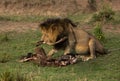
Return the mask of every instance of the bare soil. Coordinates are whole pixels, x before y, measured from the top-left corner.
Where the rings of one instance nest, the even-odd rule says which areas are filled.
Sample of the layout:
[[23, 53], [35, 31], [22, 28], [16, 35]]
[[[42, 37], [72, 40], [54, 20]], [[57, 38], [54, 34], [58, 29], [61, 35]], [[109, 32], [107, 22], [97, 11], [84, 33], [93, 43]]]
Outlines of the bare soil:
[[38, 28], [38, 24], [40, 23], [36, 23], [24, 22], [19, 22], [5, 21], [0, 21], [0, 32], [8, 32], [12, 31], [21, 32], [25, 32], [29, 30], [37, 30]]
[[[38, 24], [39, 26], [39, 23], [25, 22], [19, 22], [5, 21], [0, 21], [0, 32], [8, 32], [15, 31], [21, 33], [21, 32], [25, 32], [30, 30], [34, 30], [32, 31], [37, 30], [39, 29]], [[120, 24], [116, 25], [107, 24], [103, 26], [103, 30], [106, 32], [119, 33], [120, 33]], [[86, 24], [79, 26], [82, 27], [84, 30], [89, 31], [90, 31], [94, 28], [92, 26]]]
[[[115, 33], [120, 33], [120, 24], [114, 25], [110, 24], [106, 24], [102, 26], [102, 28], [104, 32]], [[90, 25], [85, 24], [79, 27], [83, 27], [81, 28], [88, 31], [92, 31], [92, 30], [94, 27]]]
[[[16, 15], [45, 15], [49, 16], [50, 15], [54, 15], [58, 16], [61, 15], [74, 14], [83, 12], [83, 13], [95, 11], [89, 6], [94, 4], [92, 3], [88, 4], [90, 3], [87, 2], [92, 0], [0, 0], [0, 14]], [[96, 5], [95, 7], [98, 11], [103, 4], [103, 3], [107, 4], [110, 4], [114, 11], [120, 11], [120, 4], [119, 6], [120, 0], [94, 0], [97, 2], [95, 3]]]

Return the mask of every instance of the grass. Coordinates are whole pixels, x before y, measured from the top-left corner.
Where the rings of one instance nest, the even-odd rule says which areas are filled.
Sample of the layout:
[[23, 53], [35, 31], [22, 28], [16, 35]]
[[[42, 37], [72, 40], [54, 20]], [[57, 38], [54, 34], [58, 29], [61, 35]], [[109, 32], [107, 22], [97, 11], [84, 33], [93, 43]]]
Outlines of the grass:
[[[32, 15], [26, 15], [28, 16], [24, 15], [26, 16], [22, 15], [0, 15], [0, 21], [7, 21], [20, 22], [39, 22], [47, 18], [53, 18], [57, 16], [46, 16]], [[90, 15], [88, 14], [77, 14], [75, 15], [67, 15], [66, 17], [71, 19], [76, 22], [88, 22], [89, 21], [88, 18], [89, 16], [90, 18], [91, 14]]]
[[[0, 75], [6, 73], [4, 72], [9, 72], [12, 74], [16, 75], [16, 73], [20, 74], [24, 74], [23, 76], [21, 75], [19, 76], [22, 77], [26, 76], [28, 80], [26, 81], [119, 81], [120, 79], [120, 60], [119, 51], [114, 51], [107, 55], [101, 56], [93, 60], [86, 62], [79, 61], [77, 64], [71, 65], [64, 67], [43, 67], [36, 65], [33, 63], [21, 63], [17, 62], [22, 54], [23, 55], [24, 55], [29, 52], [34, 52], [35, 44], [40, 38], [41, 34], [40, 35], [39, 31], [28, 31], [30, 32], [23, 33], [19, 33], [15, 32], [7, 33], [8, 34], [7, 36], [9, 40], [5, 41], [1, 41], [3, 39], [3, 35], [6, 35], [6, 33], [1, 33], [0, 35], [0, 59], [1, 59], [5, 58], [2, 56], [7, 55], [8, 55], [7, 59], [9, 59], [8, 61], [4, 63], [0, 62]], [[119, 35], [111, 35], [109, 33], [107, 37], [108, 41], [104, 44], [106, 48], [119, 48], [120, 44], [120, 40]], [[47, 53], [49, 51], [51, 47], [46, 45], [41, 46], [44, 47]], [[63, 52], [59, 52], [59, 54], [61, 53]], [[117, 45], [116, 43], [117, 41]]]
[[[53, 18], [58, 16], [47, 16], [33, 15], [0, 15], [0, 21], [6, 21], [21, 22], [39, 22], [44, 20], [48, 18]], [[71, 15], [73, 14], [69, 14], [66, 16], [62, 16], [65, 17], [72, 19], [70, 20], [77, 22], [77, 24], [93, 24], [92, 20], [92, 16], [94, 16], [94, 13], [89, 14], [85, 13], [87, 14], [84, 14], [80, 13], [82, 14], [78, 13], [80, 14], [75, 14]], [[112, 20], [109, 22], [106, 23], [111, 23], [115, 25], [118, 24], [120, 24], [120, 19], [119, 15], [120, 17], [120, 12], [115, 12], [115, 14], [113, 18], [115, 19], [113, 20]]]
[[114, 18], [113, 22], [112, 20], [113, 24], [120, 24], [120, 12], [116, 12]]
[[0, 15], [0, 21], [8, 21], [21, 22], [38, 22], [42, 20], [48, 18], [44, 16], [38, 16], [32, 15], [24, 16], [20, 15], [22, 16], [14, 15]]

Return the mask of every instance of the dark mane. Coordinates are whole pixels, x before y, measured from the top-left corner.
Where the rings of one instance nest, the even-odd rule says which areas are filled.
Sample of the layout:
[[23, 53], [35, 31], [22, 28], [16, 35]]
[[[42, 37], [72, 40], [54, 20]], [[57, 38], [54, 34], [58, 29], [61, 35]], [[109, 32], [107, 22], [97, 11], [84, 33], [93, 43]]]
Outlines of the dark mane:
[[49, 18], [43, 22], [38, 26], [41, 27], [50, 27], [52, 25], [59, 25], [64, 26], [70, 24], [74, 27], [76, 27], [78, 26], [69, 19], [67, 18]]
[[68, 24], [70, 23], [73, 27], [77, 27], [78, 26], [74, 23], [73, 22], [73, 21], [67, 18], [64, 18], [63, 21], [64, 22]]

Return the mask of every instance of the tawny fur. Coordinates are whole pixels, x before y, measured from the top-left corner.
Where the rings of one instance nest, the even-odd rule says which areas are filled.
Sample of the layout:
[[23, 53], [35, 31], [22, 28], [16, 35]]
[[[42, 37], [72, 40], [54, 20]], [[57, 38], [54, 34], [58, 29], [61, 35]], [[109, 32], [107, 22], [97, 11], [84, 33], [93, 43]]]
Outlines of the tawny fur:
[[[82, 60], [84, 61], [88, 61], [88, 60], [96, 58], [96, 53], [104, 54], [106, 53], [104, 48], [103, 46], [94, 36], [83, 30], [79, 27], [78, 27], [70, 20], [65, 18], [61, 19], [63, 18], [58, 18], [54, 19], [56, 18], [51, 19], [53, 18], [49, 19], [43, 22], [39, 25], [42, 35], [41, 39], [42, 43], [48, 44], [49, 45], [53, 45], [53, 49], [48, 53], [48, 56], [51, 56], [60, 49], [64, 50], [64, 53], [65, 55], [70, 53], [75, 52], [77, 54], [81, 54], [84, 56], [81, 56]], [[68, 38], [64, 40], [59, 43], [56, 44], [56, 42], [62, 39], [63, 37], [67, 37]], [[86, 56], [87, 55], [89, 56]]]

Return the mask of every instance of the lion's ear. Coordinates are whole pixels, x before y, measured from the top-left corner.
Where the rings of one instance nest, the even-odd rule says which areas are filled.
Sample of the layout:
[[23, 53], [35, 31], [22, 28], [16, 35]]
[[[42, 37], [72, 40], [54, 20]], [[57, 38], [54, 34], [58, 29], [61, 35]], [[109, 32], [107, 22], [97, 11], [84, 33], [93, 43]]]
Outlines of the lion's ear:
[[52, 29], [52, 31], [54, 31], [58, 28], [53, 24], [48, 28]]
[[57, 27], [53, 26], [52, 29], [54, 31], [58, 30], [57, 29]]

